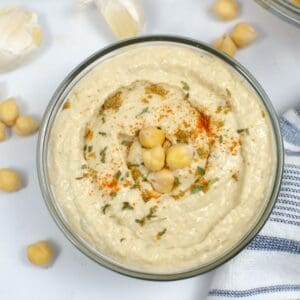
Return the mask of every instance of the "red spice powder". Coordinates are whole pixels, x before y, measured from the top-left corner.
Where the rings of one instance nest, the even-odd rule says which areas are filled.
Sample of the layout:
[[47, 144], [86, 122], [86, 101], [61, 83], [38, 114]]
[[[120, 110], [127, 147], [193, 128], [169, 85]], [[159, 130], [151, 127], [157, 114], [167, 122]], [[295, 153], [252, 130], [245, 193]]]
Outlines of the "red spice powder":
[[199, 114], [197, 118], [197, 127], [200, 131], [204, 131], [208, 134], [206, 135], [211, 135], [211, 120], [210, 116], [207, 115], [203, 112], [199, 112]]

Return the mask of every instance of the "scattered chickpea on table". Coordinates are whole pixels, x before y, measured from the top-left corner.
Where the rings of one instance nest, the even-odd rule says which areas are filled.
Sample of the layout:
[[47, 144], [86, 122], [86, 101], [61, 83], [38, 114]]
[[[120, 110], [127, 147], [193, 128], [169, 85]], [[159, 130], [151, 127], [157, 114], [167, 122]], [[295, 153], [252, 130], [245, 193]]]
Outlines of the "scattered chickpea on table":
[[53, 255], [53, 250], [50, 244], [46, 241], [40, 241], [35, 243], [28, 246], [27, 249], [27, 257], [30, 262], [35, 265], [40, 266], [47, 266], [50, 264], [53, 259], [54, 253]]

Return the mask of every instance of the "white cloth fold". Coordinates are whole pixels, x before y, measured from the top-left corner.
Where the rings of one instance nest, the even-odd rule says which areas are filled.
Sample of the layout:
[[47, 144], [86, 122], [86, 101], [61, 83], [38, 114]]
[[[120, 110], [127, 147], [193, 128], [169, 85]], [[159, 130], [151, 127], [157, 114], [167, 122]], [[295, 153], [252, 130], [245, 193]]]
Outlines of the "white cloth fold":
[[295, 109], [287, 111], [280, 119], [281, 130], [284, 138], [285, 154], [285, 161], [284, 174], [280, 193], [274, 208], [267, 222], [257, 237], [238, 255], [227, 263], [216, 270], [210, 289], [207, 300], [234, 299], [265, 300], [288, 299], [293, 300], [295, 299], [300, 300], [300, 103]]

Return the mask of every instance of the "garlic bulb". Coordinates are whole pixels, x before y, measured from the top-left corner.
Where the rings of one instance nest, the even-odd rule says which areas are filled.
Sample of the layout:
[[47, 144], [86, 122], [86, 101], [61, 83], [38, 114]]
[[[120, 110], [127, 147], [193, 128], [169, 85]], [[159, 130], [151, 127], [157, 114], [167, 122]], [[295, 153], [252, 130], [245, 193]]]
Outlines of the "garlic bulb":
[[[137, 36], [142, 30], [144, 26], [144, 12], [139, 0], [95, 0], [93, 1], [116, 37], [119, 40]], [[79, 0], [80, 4], [84, 5], [92, 1], [90, 0]]]
[[27, 56], [40, 45], [42, 36], [40, 27], [38, 23], [38, 19], [36, 14], [27, 11], [19, 7], [6, 7], [0, 10], [0, 72], [13, 68], [23, 60]]

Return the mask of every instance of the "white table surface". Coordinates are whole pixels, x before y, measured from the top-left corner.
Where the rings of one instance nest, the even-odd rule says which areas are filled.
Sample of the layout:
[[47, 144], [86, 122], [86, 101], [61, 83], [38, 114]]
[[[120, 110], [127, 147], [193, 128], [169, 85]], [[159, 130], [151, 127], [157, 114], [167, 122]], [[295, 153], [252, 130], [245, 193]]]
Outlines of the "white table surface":
[[[87, 258], [71, 245], [57, 227], [47, 211], [39, 189], [36, 171], [35, 155], [37, 135], [26, 138], [10, 137], [8, 141], [0, 145], [0, 167], [14, 167], [23, 174], [26, 187], [18, 192], [9, 194], [0, 193], [0, 299], [54, 299], [58, 300], [97, 299], [117, 299], [144, 300], [151, 299], [174, 300], [178, 299], [193, 300], [205, 298], [213, 272], [190, 279], [174, 282], [151, 282], [128, 278], [105, 269]], [[114, 38], [101, 18], [94, 9], [79, 11], [72, 0], [21, 0], [17, 1], [1, 0], [0, 7], [9, 4], [20, 4], [37, 12], [40, 18], [44, 33], [43, 45], [39, 55], [29, 63], [12, 72], [0, 75], [0, 100], [10, 96], [16, 96], [23, 113], [29, 113], [41, 119], [50, 98], [57, 86], [71, 69], [95, 51], [113, 42]], [[253, 1], [242, 1], [242, 11], [239, 19], [254, 23], [260, 32], [260, 38], [254, 45], [238, 52], [236, 58], [253, 73], [268, 93], [277, 111], [281, 112], [300, 100], [300, 30], [278, 19], [261, 8]], [[209, 8], [213, 0], [143, 0], [147, 23], [146, 34], [176, 34], [201, 40], [208, 43], [230, 29], [237, 20], [227, 23], [216, 21], [210, 13]], [[53, 241], [58, 249], [58, 255], [53, 265], [47, 269], [41, 269], [28, 264], [25, 254], [26, 245], [40, 239], [48, 239]]]

